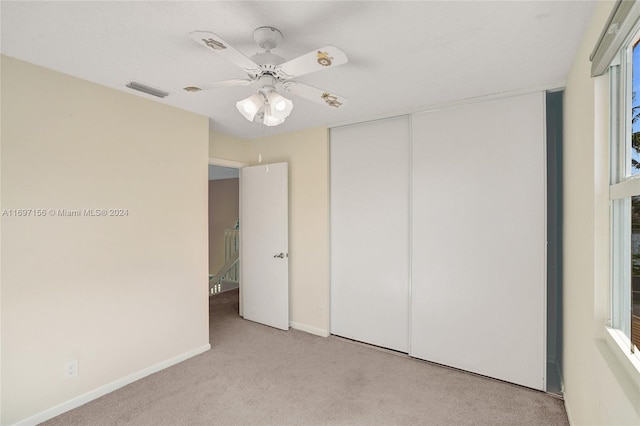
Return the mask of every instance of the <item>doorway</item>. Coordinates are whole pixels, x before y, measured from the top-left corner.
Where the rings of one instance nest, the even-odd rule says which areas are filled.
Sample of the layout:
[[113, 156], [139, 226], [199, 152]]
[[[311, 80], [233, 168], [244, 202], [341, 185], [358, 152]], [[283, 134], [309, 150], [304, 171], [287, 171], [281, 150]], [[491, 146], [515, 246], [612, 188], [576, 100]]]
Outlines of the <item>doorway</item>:
[[218, 316], [215, 310], [226, 309], [241, 315], [239, 260], [239, 199], [240, 177], [239, 169], [246, 164], [223, 160], [210, 158], [208, 168], [208, 255], [210, 319]]

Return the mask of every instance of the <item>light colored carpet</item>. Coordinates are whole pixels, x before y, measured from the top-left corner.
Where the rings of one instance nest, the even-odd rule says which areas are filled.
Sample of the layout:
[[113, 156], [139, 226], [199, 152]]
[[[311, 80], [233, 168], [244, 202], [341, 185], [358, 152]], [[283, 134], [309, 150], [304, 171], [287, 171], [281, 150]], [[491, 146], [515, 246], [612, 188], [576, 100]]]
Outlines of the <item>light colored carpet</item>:
[[237, 291], [214, 296], [211, 300], [210, 351], [136, 382], [49, 421], [45, 425], [364, 425], [569, 425], [562, 400], [540, 392], [405, 357], [335, 337], [322, 338], [294, 330], [285, 332], [240, 319], [237, 313]]

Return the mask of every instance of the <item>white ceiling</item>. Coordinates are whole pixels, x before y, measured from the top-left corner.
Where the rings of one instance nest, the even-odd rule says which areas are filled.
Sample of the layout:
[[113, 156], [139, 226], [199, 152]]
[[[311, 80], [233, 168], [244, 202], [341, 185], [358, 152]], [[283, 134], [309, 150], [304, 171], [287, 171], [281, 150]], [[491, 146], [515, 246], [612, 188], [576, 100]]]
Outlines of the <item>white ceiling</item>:
[[[417, 110], [470, 98], [540, 86], [562, 85], [593, 8], [593, 2], [571, 1], [388, 1], [209, 1], [183, 2], [127, 1], [39, 2], [2, 0], [1, 7], [1, 53], [126, 92], [208, 116], [213, 130], [243, 138], [255, 138], [312, 127], [362, 121]], [[235, 103], [257, 90], [256, 85], [221, 88], [199, 93], [189, 93], [182, 90], [183, 86], [246, 77], [242, 70], [186, 37], [191, 30], [213, 31], [249, 57], [261, 50], [253, 42], [253, 30], [261, 26], [274, 26], [282, 32], [284, 40], [273, 52], [288, 60], [326, 45], [335, 45], [349, 57], [348, 64], [299, 77], [298, 81], [343, 95], [349, 99], [347, 107], [337, 110], [290, 95], [295, 107], [284, 125], [270, 128], [246, 121], [235, 108]], [[124, 85], [132, 79], [171, 92], [163, 100], [128, 89]]]

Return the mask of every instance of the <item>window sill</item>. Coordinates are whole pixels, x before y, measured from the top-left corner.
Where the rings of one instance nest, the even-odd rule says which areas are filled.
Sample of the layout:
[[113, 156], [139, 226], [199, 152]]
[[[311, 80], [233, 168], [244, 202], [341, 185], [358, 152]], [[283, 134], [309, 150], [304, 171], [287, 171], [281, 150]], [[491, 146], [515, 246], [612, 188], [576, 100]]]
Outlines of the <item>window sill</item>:
[[636, 350], [635, 353], [631, 353], [629, 347], [630, 343], [628, 338], [619, 330], [607, 327], [606, 326], [605, 340], [607, 344], [611, 346], [614, 351], [618, 352], [619, 361], [627, 367], [625, 367], [631, 377], [636, 376], [639, 380], [635, 381], [640, 387], [640, 351]]
[[640, 415], [640, 405], [636, 402], [640, 400], [640, 350], [632, 354], [629, 349], [629, 340], [622, 332], [616, 329], [605, 327], [604, 339], [599, 341], [597, 345], [602, 355], [615, 376], [619, 384], [639, 415]]

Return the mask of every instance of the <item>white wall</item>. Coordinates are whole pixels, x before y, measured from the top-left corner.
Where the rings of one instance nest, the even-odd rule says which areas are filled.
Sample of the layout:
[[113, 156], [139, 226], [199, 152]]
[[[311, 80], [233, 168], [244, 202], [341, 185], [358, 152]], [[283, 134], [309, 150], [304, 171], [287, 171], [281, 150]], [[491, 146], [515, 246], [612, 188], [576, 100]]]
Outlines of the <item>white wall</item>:
[[564, 109], [565, 118], [564, 153], [564, 321], [564, 388], [565, 403], [572, 424], [607, 424], [611, 425], [640, 424], [640, 392], [638, 383], [633, 383], [613, 355], [613, 349], [602, 340], [607, 312], [609, 271], [608, 212], [608, 137], [607, 129], [608, 99], [607, 93], [608, 75], [591, 79], [589, 56], [612, 8], [613, 2], [599, 2], [581, 45], [577, 52], [567, 80]]
[[[208, 125], [207, 118], [2, 56], [2, 136], [1, 171], [2, 209], [129, 209], [126, 217], [28, 217], [2, 217], [2, 253], [1, 266], [2, 302], [2, 424], [11, 424], [42, 412], [162, 363], [208, 349], [207, 244], [207, 159]], [[79, 359], [79, 377], [64, 378], [62, 365], [70, 359]]]
[[213, 131], [210, 137], [210, 157], [248, 163], [252, 165], [258, 164], [258, 155], [262, 156], [263, 164], [285, 162], [289, 163], [289, 217], [290, 319], [293, 327], [318, 335], [328, 335], [329, 331], [329, 211], [328, 136], [326, 128], [322, 127], [267, 138], [248, 141], [234, 138]]

